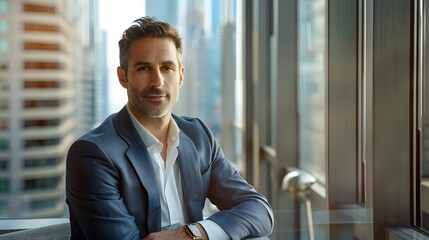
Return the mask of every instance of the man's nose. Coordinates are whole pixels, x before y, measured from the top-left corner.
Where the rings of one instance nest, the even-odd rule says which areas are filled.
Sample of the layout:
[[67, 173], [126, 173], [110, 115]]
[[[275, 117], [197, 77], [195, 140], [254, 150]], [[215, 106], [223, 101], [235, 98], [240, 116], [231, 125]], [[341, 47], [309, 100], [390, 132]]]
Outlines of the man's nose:
[[163, 86], [164, 84], [164, 80], [160, 70], [158, 69], [154, 69], [152, 72], [150, 80], [150, 83], [152, 87], [159, 88]]

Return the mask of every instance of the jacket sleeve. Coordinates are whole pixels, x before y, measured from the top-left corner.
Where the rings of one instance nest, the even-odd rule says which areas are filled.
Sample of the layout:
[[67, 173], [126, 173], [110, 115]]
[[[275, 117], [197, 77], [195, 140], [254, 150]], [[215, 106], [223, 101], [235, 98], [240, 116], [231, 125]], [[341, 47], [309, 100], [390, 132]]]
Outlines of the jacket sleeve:
[[248, 237], [254, 237], [269, 236], [273, 230], [274, 220], [271, 208], [266, 198], [255, 190], [253, 186], [248, 183], [240, 175], [231, 165], [228, 160], [224, 155], [219, 145], [207, 127], [202, 123], [208, 137], [210, 146], [211, 172], [210, 185], [208, 191], [208, 198], [220, 211], [207, 218], [215, 222], [225, 230], [232, 239], [240, 239]]
[[77, 236], [84, 235], [86, 239], [140, 239], [139, 232], [134, 220], [134, 217], [130, 215], [119, 193], [119, 189], [118, 185], [119, 177], [114, 165], [100, 147], [91, 141], [79, 140], [72, 145], [67, 156], [66, 179], [66, 200], [69, 206], [71, 224], [77, 224], [72, 231], [72, 239], [74, 234]]

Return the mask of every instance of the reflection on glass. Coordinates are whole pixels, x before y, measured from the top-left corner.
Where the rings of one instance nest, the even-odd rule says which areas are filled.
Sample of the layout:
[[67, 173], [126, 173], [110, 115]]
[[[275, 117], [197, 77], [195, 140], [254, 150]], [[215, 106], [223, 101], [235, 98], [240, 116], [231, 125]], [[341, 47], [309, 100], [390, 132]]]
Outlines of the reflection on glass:
[[298, 10], [298, 43], [299, 47], [298, 56], [298, 99], [299, 125], [300, 167], [310, 172], [323, 184], [325, 183], [326, 155], [326, 137], [325, 116], [326, 112], [325, 97], [326, 67], [325, 58], [326, 54], [325, 43], [326, 36], [325, 29], [326, 20], [325, 7], [325, 0], [300, 0]]

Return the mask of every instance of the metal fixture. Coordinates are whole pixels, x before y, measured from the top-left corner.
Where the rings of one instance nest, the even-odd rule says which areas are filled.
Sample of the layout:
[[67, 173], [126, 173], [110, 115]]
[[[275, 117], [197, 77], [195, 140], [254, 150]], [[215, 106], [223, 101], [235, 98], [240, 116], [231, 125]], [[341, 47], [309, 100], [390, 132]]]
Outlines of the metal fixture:
[[292, 197], [293, 198], [304, 202], [306, 207], [307, 216], [309, 232], [309, 236], [310, 240], [314, 240], [314, 233], [313, 220], [312, 215], [311, 202], [308, 197], [312, 185], [316, 182], [316, 178], [309, 173], [301, 169], [293, 168], [289, 168], [285, 170], [286, 174], [283, 178], [281, 186], [283, 191], [287, 191], [291, 193]]

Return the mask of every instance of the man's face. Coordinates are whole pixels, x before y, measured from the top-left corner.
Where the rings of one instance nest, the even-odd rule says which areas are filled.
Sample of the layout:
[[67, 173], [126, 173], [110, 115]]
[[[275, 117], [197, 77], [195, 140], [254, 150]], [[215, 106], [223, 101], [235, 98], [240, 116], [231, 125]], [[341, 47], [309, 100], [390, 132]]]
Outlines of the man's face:
[[117, 69], [118, 77], [122, 86], [127, 89], [128, 99], [133, 111], [143, 118], [156, 118], [169, 117], [173, 107], [178, 100], [179, 94], [179, 89], [183, 84], [184, 68], [179, 66], [176, 47], [171, 39], [167, 38], [145, 38], [136, 41], [131, 44], [130, 53], [128, 61], [128, 70], [126, 74], [121, 67]]

